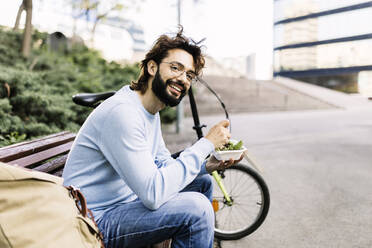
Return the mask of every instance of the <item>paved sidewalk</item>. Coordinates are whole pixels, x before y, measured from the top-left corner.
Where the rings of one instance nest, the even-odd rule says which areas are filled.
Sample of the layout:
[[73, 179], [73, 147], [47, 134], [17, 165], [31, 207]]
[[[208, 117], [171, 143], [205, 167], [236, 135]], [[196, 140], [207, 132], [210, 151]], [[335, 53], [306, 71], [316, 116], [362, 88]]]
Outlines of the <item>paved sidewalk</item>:
[[[372, 219], [371, 215], [372, 203], [372, 164], [371, 160], [372, 148], [372, 103], [365, 99], [290, 80], [279, 80], [282, 85], [305, 93], [314, 98], [329, 102], [335, 107], [326, 109], [246, 113], [235, 113], [231, 115], [233, 129], [232, 136], [243, 140], [247, 147], [264, 168], [264, 177], [270, 189], [271, 197], [271, 207], [266, 221], [255, 233], [243, 239], [236, 241], [222, 242], [222, 248], [248, 247], [281, 248], [305, 248], [348, 248], [353, 247], [367, 248], [372, 247]], [[191, 128], [193, 121], [189, 118], [185, 118], [185, 131], [177, 135], [169, 129], [164, 131], [165, 140], [170, 146], [170, 150], [191, 144], [196, 136]], [[201, 117], [201, 122], [210, 126], [223, 118], [222, 114]]]

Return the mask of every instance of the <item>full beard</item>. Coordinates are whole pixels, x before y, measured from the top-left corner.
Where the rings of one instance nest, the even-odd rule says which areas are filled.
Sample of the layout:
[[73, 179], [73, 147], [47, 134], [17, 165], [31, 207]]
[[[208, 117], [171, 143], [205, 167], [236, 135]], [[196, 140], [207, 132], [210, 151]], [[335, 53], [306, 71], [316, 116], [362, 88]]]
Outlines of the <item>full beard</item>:
[[[178, 98], [167, 91], [167, 87], [172, 83], [176, 83], [170, 79], [166, 80], [166, 82], [160, 77], [159, 70], [156, 73], [152, 83], [152, 90], [157, 97], [165, 104], [168, 106], [173, 107], [179, 104], [184, 96], [185, 96], [187, 92], [184, 86], [179, 97]], [[183, 85], [183, 83], [177, 82], [181, 85]]]

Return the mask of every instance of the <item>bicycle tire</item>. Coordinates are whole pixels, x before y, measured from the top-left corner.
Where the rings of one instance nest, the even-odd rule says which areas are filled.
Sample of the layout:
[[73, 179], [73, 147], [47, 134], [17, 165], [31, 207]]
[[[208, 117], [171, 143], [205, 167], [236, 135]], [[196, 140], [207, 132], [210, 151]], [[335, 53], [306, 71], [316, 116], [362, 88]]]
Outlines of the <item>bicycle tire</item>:
[[[270, 202], [270, 194], [267, 185], [262, 177], [254, 170], [243, 164], [238, 164], [228, 168], [221, 173], [226, 177], [223, 180], [227, 191], [233, 200], [233, 205], [229, 206], [224, 201], [222, 208], [215, 212], [216, 223], [215, 230], [215, 238], [222, 240], [235, 240], [240, 239], [249, 235], [258, 229], [264, 221], [268, 213]], [[232, 222], [234, 218], [233, 216], [226, 216], [224, 221], [222, 213], [223, 209], [230, 209], [230, 213], [234, 210], [236, 213], [238, 206], [245, 209], [235, 219], [240, 222], [246, 216], [249, 210], [248, 208], [257, 208], [257, 213], [254, 214], [253, 222], [244, 224], [243, 227], [229, 229], [221, 226], [220, 223]], [[247, 201], [247, 197], [252, 197], [253, 195], [248, 195], [246, 191], [236, 188], [238, 184], [241, 185], [241, 182], [245, 183], [245, 181], [250, 182], [253, 188], [259, 191], [255, 204], [256, 206], [252, 205], [253, 207], [241, 203], [243, 199]], [[214, 185], [213, 199], [218, 201], [221, 205], [221, 195], [223, 194], [213, 179]], [[232, 181], [236, 175], [239, 175], [239, 182]], [[236, 192], [245, 193], [239, 196], [234, 194]], [[232, 188], [231, 182], [235, 184]]]

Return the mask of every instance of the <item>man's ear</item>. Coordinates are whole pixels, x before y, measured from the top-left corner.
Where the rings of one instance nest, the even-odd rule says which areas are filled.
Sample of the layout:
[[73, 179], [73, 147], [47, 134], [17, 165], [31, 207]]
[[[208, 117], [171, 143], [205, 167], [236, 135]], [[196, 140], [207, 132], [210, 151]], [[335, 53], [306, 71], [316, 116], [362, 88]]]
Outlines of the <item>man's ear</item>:
[[150, 60], [149, 62], [148, 60], [147, 67], [148, 72], [151, 76], [155, 76], [156, 73], [158, 69], [158, 65], [157, 64], [154, 60]]

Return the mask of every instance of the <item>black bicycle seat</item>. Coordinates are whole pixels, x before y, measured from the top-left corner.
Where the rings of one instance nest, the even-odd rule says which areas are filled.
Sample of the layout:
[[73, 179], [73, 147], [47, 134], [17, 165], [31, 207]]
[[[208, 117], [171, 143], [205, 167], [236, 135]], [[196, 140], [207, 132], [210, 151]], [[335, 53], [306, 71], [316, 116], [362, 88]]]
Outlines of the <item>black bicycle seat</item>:
[[116, 93], [115, 91], [109, 91], [111, 92], [95, 93], [81, 93], [77, 94], [72, 97], [73, 102], [79, 105], [85, 106], [88, 107], [93, 107], [93, 108], [97, 107], [100, 103], [101, 101], [105, 100], [110, 97]]

